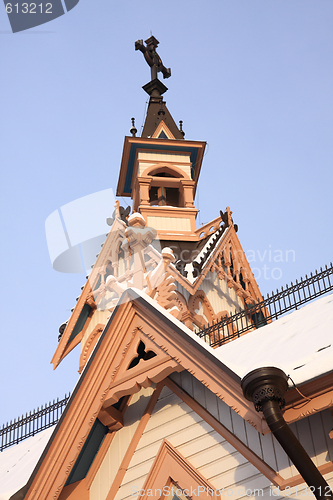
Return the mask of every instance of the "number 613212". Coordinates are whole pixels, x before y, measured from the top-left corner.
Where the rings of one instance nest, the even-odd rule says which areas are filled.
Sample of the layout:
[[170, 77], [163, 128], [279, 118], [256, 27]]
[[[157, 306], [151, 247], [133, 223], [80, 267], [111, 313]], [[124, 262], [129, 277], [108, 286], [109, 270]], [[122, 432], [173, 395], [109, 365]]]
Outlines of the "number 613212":
[[45, 5], [42, 3], [38, 4], [34, 3], [27, 4], [29, 3], [23, 3], [22, 5], [9, 3], [7, 3], [6, 6], [6, 11], [8, 14], [13, 13], [21, 13], [25, 14], [29, 13], [33, 14], [40, 13], [48, 13], [52, 14], [52, 4], [50, 3], [46, 3]]

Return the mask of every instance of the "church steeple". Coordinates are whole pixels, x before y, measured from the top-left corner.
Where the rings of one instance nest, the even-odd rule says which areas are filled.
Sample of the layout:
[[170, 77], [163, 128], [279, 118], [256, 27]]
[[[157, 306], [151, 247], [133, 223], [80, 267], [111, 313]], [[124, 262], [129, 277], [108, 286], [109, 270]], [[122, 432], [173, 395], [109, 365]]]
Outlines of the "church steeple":
[[117, 196], [131, 196], [133, 200], [133, 211], [139, 212], [145, 219], [146, 223], [157, 230], [159, 238], [163, 240], [169, 239], [172, 234], [173, 239], [197, 239], [196, 233], [196, 218], [198, 210], [194, 207], [194, 200], [196, 188], [206, 143], [197, 141], [188, 141], [184, 139], [184, 132], [177, 127], [162, 97], [168, 88], [156, 77], [160, 71], [166, 79], [171, 76], [171, 70], [166, 68], [156, 50], [158, 42], [155, 37], [152, 36], [145, 41], [146, 47], [141, 39], [135, 42], [135, 49], [141, 51], [151, 69], [151, 81], [142, 87], [150, 95], [146, 119], [141, 137], [126, 137], [117, 191]]
[[163, 100], [162, 95], [169, 89], [157, 78], [160, 71], [165, 79], [171, 77], [171, 69], [164, 66], [160, 57], [156, 51], [159, 42], [153, 35], [145, 41], [146, 47], [143, 43], [143, 40], [137, 40], [135, 43], [135, 50], [140, 50], [143, 54], [147, 63], [151, 69], [151, 81], [142, 87], [150, 96], [146, 118], [141, 137], [166, 138], [182, 139], [183, 135], [175, 123]]

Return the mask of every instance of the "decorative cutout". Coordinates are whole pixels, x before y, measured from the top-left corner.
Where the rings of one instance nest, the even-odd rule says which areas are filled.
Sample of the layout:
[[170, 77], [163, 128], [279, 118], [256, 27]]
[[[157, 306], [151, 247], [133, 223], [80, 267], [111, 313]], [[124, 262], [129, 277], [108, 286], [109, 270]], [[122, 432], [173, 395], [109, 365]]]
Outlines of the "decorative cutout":
[[141, 340], [137, 349], [138, 356], [133, 359], [128, 367], [128, 370], [138, 365], [141, 360], [147, 361], [147, 360], [151, 359], [156, 356], [156, 355], [157, 354], [150, 350], [146, 352], [145, 349], [145, 345]]

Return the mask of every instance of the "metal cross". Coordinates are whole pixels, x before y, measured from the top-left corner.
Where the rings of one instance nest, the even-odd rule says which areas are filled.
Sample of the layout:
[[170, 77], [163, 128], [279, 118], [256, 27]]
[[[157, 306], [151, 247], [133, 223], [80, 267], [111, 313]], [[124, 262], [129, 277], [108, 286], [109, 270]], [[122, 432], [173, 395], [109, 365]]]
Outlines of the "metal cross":
[[164, 78], [169, 78], [171, 75], [171, 69], [164, 66], [160, 57], [157, 53], [156, 49], [159, 43], [157, 39], [153, 35], [145, 41], [146, 47], [143, 43], [143, 40], [137, 40], [135, 43], [135, 50], [140, 50], [143, 54], [146, 61], [151, 68], [151, 81], [157, 79], [158, 72], [162, 72]]

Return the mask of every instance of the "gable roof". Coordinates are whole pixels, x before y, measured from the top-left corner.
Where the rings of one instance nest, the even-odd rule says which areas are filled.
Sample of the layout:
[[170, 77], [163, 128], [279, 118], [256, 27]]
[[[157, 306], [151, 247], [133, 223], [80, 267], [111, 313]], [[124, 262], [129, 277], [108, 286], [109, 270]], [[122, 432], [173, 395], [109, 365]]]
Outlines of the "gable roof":
[[[142, 386], [146, 387], [162, 380], [171, 373], [184, 369], [189, 370], [201, 380], [207, 380], [207, 385], [232, 405], [237, 401], [237, 408], [250, 415], [260, 428], [261, 418], [253, 409], [249, 409], [249, 404], [242, 395], [239, 377], [226, 367], [214, 355], [213, 349], [145, 294], [133, 289], [128, 289], [123, 295], [102, 334], [75, 388], [63, 414], [48, 444], [27, 485], [26, 499], [42, 499], [50, 497], [62, 489], [73, 466], [104, 404], [112, 405], [126, 394], [132, 394], [138, 391]], [[142, 362], [128, 371], [130, 361], [137, 355], [137, 346], [140, 341], [144, 342], [147, 350], [152, 350], [157, 356]]]
[[[134, 289], [128, 289], [123, 295], [106, 326], [75, 388], [68, 404], [45, 449], [26, 487], [25, 499], [43, 500], [54, 495], [58, 495], [64, 486], [93, 427], [98, 418], [102, 419], [110, 406], [115, 404], [122, 396], [137, 393], [140, 389], [162, 381], [170, 374], [185, 369], [259, 431], [267, 433], [267, 426], [263, 419], [243, 396], [240, 385], [241, 375], [234, 370], [233, 358], [224, 345], [219, 349], [214, 350], [194, 333], [144, 293]], [[332, 309], [332, 295], [318, 301], [315, 307], [318, 313], [325, 304]], [[287, 421], [302, 416], [304, 412], [304, 407], [300, 410], [292, 409], [288, 419], [288, 409], [285, 415]], [[304, 315], [302, 325], [311, 316], [311, 304], [297, 312]], [[140, 342], [144, 344], [143, 348], [146, 353], [153, 352], [155, 356], [139, 356], [138, 363], [133, 363], [134, 358], [138, 358]], [[320, 410], [320, 397], [307, 404]], [[286, 318], [275, 321], [283, 328]], [[326, 325], [324, 320], [318, 324], [319, 331]], [[239, 346], [242, 338], [229, 344]], [[290, 339], [287, 333], [284, 348], [286, 348]], [[318, 331], [310, 328], [309, 332], [318, 335]], [[243, 338], [251, 338], [256, 331]], [[331, 394], [333, 387], [333, 381], [331, 376]], [[238, 347], [237, 356], [241, 352]]]
[[[252, 294], [244, 290], [241, 285], [231, 278], [221, 268], [216, 270], [224, 275], [229, 287], [234, 287], [239, 294], [250, 301], [256, 300], [258, 301], [262, 300], [262, 296], [247, 259], [233, 225], [231, 225], [224, 230], [222, 225], [222, 227], [213, 232], [196, 258], [190, 263], [185, 266], [185, 270], [188, 274], [185, 276], [178, 271], [174, 266], [170, 266], [170, 271], [181, 286], [182, 286], [192, 295], [198, 290], [209, 272], [216, 267], [215, 262], [220, 253], [225, 250], [226, 254], [231, 250], [240, 260], [240, 264], [241, 268], [246, 270], [247, 277], [252, 289]], [[192, 274], [197, 266], [200, 271], [197, 277]]]
[[[158, 128], [162, 121], [163, 121], [167, 128], [172, 134], [172, 139], [183, 139], [183, 135], [175, 123], [166, 105], [165, 101], [162, 100], [162, 96], [158, 98], [150, 98], [146, 117], [144, 126], [141, 137], [145, 138], [154, 137], [159, 137], [161, 134], [155, 134]], [[171, 139], [169, 138], [167, 133], [165, 138]]]

